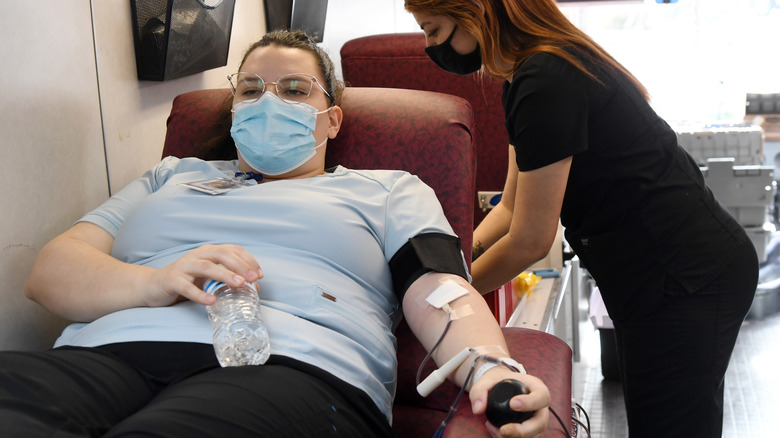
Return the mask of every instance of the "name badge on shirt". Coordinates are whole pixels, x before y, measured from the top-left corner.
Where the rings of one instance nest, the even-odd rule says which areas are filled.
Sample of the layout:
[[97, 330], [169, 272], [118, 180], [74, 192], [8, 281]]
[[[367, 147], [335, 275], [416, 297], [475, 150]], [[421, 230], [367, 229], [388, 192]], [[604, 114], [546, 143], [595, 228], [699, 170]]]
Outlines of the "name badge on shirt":
[[212, 195], [219, 195], [241, 188], [252, 185], [245, 180], [247, 179], [233, 179], [226, 177], [218, 177], [214, 178], [179, 184], [194, 190]]

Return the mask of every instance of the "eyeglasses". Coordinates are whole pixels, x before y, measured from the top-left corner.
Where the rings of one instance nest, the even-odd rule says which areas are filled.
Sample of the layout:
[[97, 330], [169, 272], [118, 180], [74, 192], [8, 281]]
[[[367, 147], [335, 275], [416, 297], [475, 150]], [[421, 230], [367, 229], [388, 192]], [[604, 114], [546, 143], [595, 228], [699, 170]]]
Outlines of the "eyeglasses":
[[275, 82], [266, 82], [259, 76], [251, 73], [241, 72], [230, 74], [228, 77], [233, 95], [236, 100], [244, 102], [252, 102], [258, 100], [262, 94], [266, 91], [266, 85], [274, 85], [277, 96], [285, 102], [289, 104], [296, 104], [303, 103], [310, 95], [315, 83], [322, 90], [331, 102], [333, 100], [331, 96], [319, 82], [316, 77], [307, 74], [299, 73], [288, 74], [281, 77]]

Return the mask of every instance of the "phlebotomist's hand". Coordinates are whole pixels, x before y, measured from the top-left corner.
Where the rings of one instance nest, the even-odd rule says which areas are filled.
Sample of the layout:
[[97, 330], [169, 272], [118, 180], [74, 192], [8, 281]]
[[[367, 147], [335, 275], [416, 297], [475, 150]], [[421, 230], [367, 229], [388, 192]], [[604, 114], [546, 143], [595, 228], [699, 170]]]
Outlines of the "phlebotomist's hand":
[[499, 429], [486, 421], [486, 426], [492, 437], [520, 437], [524, 438], [535, 437], [541, 434], [546, 430], [549, 418], [549, 408], [551, 397], [548, 389], [541, 380], [531, 375], [513, 372], [502, 366], [489, 369], [471, 388], [469, 392], [469, 397], [472, 403], [472, 411], [476, 414], [484, 414], [487, 408], [488, 392], [494, 385], [505, 379], [513, 379], [521, 381], [530, 390], [529, 394], [515, 396], [510, 401], [509, 405], [512, 410], [534, 412], [531, 418], [521, 423], [515, 423], [505, 424]]
[[212, 279], [223, 282], [234, 287], [242, 285], [245, 281], [250, 283], [262, 278], [262, 272], [255, 258], [240, 246], [228, 244], [220, 245], [204, 245], [189, 252], [174, 262], [164, 268], [156, 270], [150, 278], [145, 300], [149, 307], [158, 307], [170, 305], [186, 299], [206, 305], [214, 304], [215, 300], [214, 296], [203, 291], [202, 287], [205, 279]]

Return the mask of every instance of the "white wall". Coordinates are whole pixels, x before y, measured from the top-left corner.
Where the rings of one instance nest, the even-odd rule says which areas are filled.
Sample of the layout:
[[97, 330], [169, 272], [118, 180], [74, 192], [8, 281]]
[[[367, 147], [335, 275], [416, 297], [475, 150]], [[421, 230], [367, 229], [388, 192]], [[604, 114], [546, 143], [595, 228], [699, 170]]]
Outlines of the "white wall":
[[228, 86], [226, 76], [236, 70], [246, 47], [265, 33], [265, 21], [262, 2], [258, 0], [236, 0], [233, 28], [227, 66], [164, 82], [141, 81], [137, 79], [132, 30], [131, 12], [128, 0], [93, 0], [92, 4], [95, 21], [95, 38], [110, 185], [113, 194], [159, 161], [166, 130], [165, 123], [173, 98], [180, 93], [205, 88], [219, 88]]
[[196, 89], [227, 86], [225, 76], [236, 68], [245, 47], [264, 33], [263, 3], [258, 0], [237, 0], [228, 63], [226, 67], [162, 83], [138, 81], [136, 75], [130, 6], [128, 0], [36, 0], [32, 1], [3, 2], [3, 12], [0, 16], [0, 89], [3, 105], [0, 121], [0, 151], [2, 158], [0, 205], [0, 349], [35, 349], [49, 347], [65, 323], [24, 298], [23, 287], [35, 257], [44, 244], [90, 210], [159, 161], [165, 133], [165, 123], [173, 97], [182, 92]]
[[95, 63], [93, 53], [89, 0], [40, 0], [33, 2], [16, 2], [4, 4], [0, 20], [0, 31], [3, 41], [0, 45], [0, 90], [3, 102], [0, 130], [3, 170], [0, 175], [2, 214], [0, 218], [0, 293], [0, 347], [13, 348], [27, 344], [30, 339], [40, 339], [47, 332], [57, 330], [62, 322], [46, 318], [46, 312], [24, 298], [23, 285], [37, 251], [50, 238], [63, 230], [87, 209], [96, 205], [108, 195], [98, 99]]

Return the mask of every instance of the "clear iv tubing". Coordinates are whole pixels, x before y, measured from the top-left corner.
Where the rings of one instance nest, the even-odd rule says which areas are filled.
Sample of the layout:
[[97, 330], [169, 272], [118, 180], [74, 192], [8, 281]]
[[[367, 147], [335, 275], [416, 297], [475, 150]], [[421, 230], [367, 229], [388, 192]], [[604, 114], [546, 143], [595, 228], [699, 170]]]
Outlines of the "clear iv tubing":
[[417, 372], [415, 384], [419, 386], [421, 382], [421, 377], [424, 366], [441, 343], [445, 337], [452, 323], [451, 312], [448, 311], [447, 314], [448, 319], [444, 329], [442, 333], [439, 338], [435, 344], [430, 350], [422, 361], [419, 367]]

